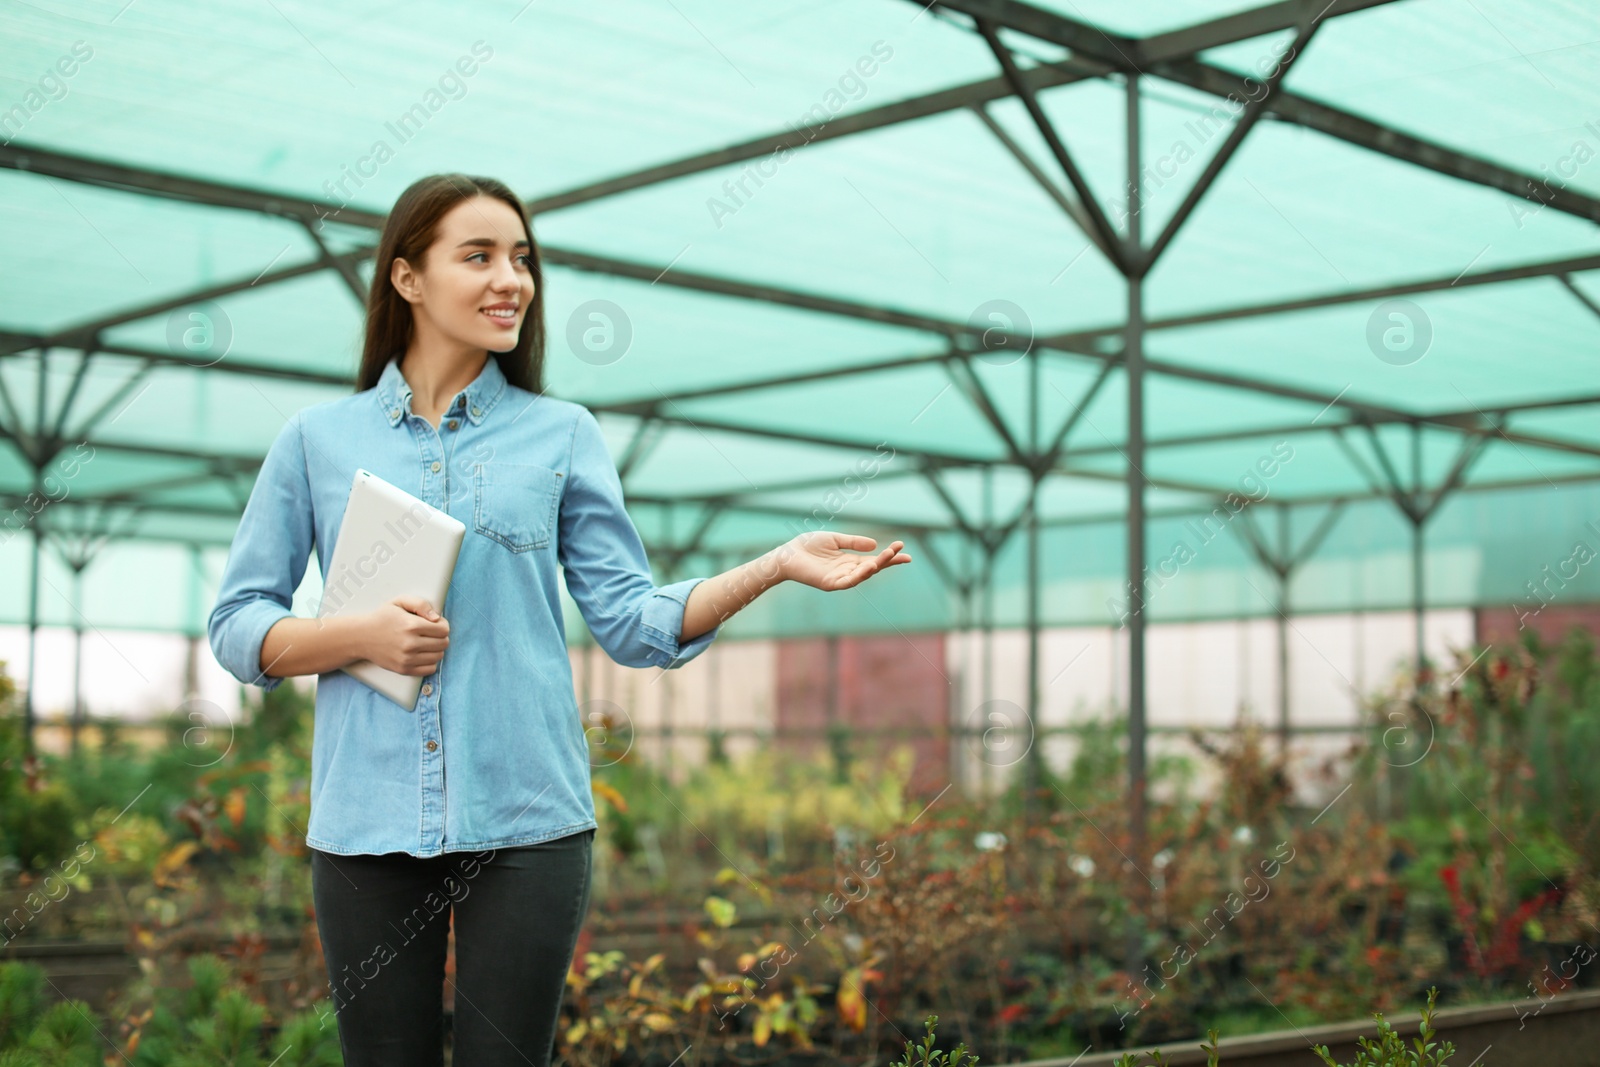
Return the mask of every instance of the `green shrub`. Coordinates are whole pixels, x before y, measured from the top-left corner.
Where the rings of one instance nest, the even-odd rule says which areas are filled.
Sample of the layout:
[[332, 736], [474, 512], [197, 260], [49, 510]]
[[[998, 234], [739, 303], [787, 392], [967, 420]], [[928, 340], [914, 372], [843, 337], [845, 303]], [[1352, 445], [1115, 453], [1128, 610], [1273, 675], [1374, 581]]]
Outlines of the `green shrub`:
[[37, 870], [50, 867], [69, 854], [79, 840], [74, 834], [75, 805], [68, 790], [59, 783], [30, 783], [24, 767], [25, 746], [21, 721], [11, 716], [0, 716], [0, 856], [13, 856], [22, 870]]
[[54, 1005], [46, 1011], [23, 1046], [23, 1050], [32, 1054], [39, 1067], [101, 1067], [103, 1045], [88, 1004], [78, 1000], [68, 1000]]
[[228, 989], [215, 998], [214, 1011], [210, 1016], [192, 1020], [188, 1026], [189, 1046], [172, 1061], [172, 1067], [256, 1067], [264, 1062], [260, 1054], [260, 1032], [265, 1013], [261, 1007], [252, 1002], [239, 990]]
[[138, 1046], [130, 1058], [135, 1067], [338, 1067], [342, 1064], [335, 1027], [325, 1027], [315, 1012], [304, 1012], [286, 1020], [268, 1052], [262, 1039], [265, 1010], [247, 997], [228, 962], [214, 955], [200, 955], [187, 960], [188, 988], [159, 988], [148, 1019], [141, 1028]]
[[74, 1000], [59, 1002], [47, 1008], [43, 1006], [44, 971], [37, 965], [8, 962], [0, 964], [0, 1067], [100, 1067], [104, 1047], [91, 1009], [85, 1002]]
[[925, 1022], [925, 1034], [921, 1043], [908, 1039], [901, 1059], [890, 1067], [976, 1067], [980, 1057], [968, 1053], [964, 1043], [959, 1044], [949, 1053], [935, 1051], [935, 1031], [938, 1015], [929, 1015]]
[[336, 1027], [326, 1026], [324, 1020], [314, 1011], [306, 1011], [288, 1020], [282, 1028], [272, 1049], [273, 1058], [270, 1062], [277, 1067], [342, 1067], [342, 1056], [337, 1038]]
[[[1357, 1038], [1361, 1051], [1349, 1067], [1441, 1067], [1456, 1051], [1453, 1043], [1446, 1041], [1441, 1044], [1432, 1040], [1436, 1035], [1431, 1023], [1438, 988], [1433, 987], [1429, 989], [1428, 1003], [1421, 1013], [1420, 1037], [1413, 1040], [1417, 1051], [1411, 1051], [1378, 1012], [1373, 1014], [1378, 1024], [1378, 1042], [1374, 1043], [1366, 1037]], [[1330, 1067], [1340, 1067], [1330, 1055], [1326, 1046], [1314, 1046], [1313, 1050]]]
[[37, 965], [8, 962], [0, 965], [0, 1049], [8, 1049], [22, 1042], [32, 1030], [42, 1010], [45, 974]]

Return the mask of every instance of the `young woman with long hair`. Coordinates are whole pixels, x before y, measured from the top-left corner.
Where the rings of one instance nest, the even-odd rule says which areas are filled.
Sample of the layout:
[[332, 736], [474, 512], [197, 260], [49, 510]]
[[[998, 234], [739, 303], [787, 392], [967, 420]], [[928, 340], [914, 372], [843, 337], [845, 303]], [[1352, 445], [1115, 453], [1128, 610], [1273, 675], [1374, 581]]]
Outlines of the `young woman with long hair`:
[[[576, 705], [557, 581], [559, 569], [596, 642], [619, 664], [674, 668], [703, 652], [724, 620], [784, 579], [837, 591], [911, 558], [898, 540], [879, 553], [872, 538], [812, 530], [724, 574], [656, 586], [597, 422], [584, 406], [544, 395], [544, 283], [540, 253], [524, 206], [504, 183], [449, 173], [420, 179], [402, 193], [384, 224], [369, 298], [356, 394], [305, 408], [291, 418], [269, 448], [232, 545], [207, 632], [218, 661], [241, 681], [270, 690], [290, 676], [317, 674], [308, 829], [314, 903], [346, 1067], [442, 1064], [444, 970], [451, 924], [456, 935], [454, 1062], [471, 1067], [550, 1063], [566, 975], [589, 902], [594, 814], [585, 734]], [[358, 466], [456, 517], [468, 527], [444, 605], [403, 597], [366, 614], [296, 618], [290, 604], [314, 547], [325, 573]], [[415, 709], [406, 710], [339, 669], [360, 659], [424, 679]]]

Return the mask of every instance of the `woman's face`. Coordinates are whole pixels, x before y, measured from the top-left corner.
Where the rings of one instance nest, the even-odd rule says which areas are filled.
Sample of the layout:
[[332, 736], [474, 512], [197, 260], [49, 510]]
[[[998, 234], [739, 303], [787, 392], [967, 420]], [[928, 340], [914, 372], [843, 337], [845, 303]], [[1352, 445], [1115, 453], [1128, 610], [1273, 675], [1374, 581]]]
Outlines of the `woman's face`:
[[467, 347], [502, 352], [514, 347], [534, 294], [530, 249], [521, 220], [511, 207], [497, 198], [479, 195], [462, 201], [442, 216], [420, 272], [405, 260], [397, 257], [390, 276], [398, 292], [412, 304], [419, 320], [425, 318], [439, 333]]

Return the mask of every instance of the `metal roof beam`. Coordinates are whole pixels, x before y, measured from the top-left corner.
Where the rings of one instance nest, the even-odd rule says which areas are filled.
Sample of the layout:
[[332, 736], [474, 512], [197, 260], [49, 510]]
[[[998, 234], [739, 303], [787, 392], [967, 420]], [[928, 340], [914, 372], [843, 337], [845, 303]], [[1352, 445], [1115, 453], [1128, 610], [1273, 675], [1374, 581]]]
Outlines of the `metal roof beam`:
[[[735, 164], [821, 141], [831, 140], [1010, 97], [1015, 90], [1005, 77], [996, 77], [922, 95], [879, 107], [834, 117], [824, 124], [767, 134], [710, 152], [701, 153], [526, 201], [531, 213], [540, 214]], [[1081, 81], [1097, 75], [1101, 69], [1072, 61], [1040, 65], [1022, 73], [1025, 82], [1036, 91]]]
[[650, 456], [662, 439], [662, 424], [653, 415], [640, 418], [635, 429], [617, 462], [619, 479], [625, 483], [634, 468]]
[[926, 365], [933, 367], [958, 356], [964, 358], [974, 353], [935, 351], [822, 369], [782, 374], [736, 383], [699, 387], [670, 392], [658, 392], [649, 397], [614, 402], [611, 409], [619, 412], [633, 406], [640, 413], [650, 412], [663, 401], [696, 400], [857, 375], [863, 375]]
[[[1417, 493], [1419, 512], [1422, 522], [1432, 516], [1448, 495], [1460, 487], [1472, 465], [1481, 457], [1493, 435], [1486, 434], [1480, 436], [1464, 438], [1452, 466], [1439, 486], [1431, 491], [1422, 490]], [[1497, 424], [1493, 429], [1497, 432], [1504, 432]], [[1421, 502], [1424, 496], [1428, 497], [1426, 505]]]
[[[1285, 313], [1351, 303], [1384, 300], [1392, 297], [1565, 274], [1579, 271], [1600, 270], [1600, 255], [1589, 255], [1479, 271], [1271, 302], [1169, 316], [1147, 320], [1145, 330], [1167, 329]], [[1119, 337], [1124, 328], [1120, 323], [1046, 336], [1037, 342], [1052, 347], [1057, 344], [1088, 345], [1101, 338]]]
[[[1437, 428], [1456, 430], [1471, 436], [1498, 435], [1502, 428], [1481, 425], [1482, 413], [1477, 409], [1426, 414], [1365, 415], [1358, 421], [1309, 424], [1304, 421], [1277, 425], [1248, 427], [1218, 432], [1194, 433], [1146, 440], [1147, 449], [1190, 447], [1272, 437], [1345, 430], [1364, 422], [1380, 425], [1408, 423], [1417, 419]], [[1600, 405], [1600, 394], [1548, 402], [1532, 401], [1510, 406], [1496, 405], [1497, 415], [1504, 416], [1515, 411], [1533, 411], [1566, 406]], [[1119, 449], [1114, 443], [1073, 448], [1071, 454], [1076, 457], [1109, 454]], [[1547, 439], [1560, 444], [1589, 448], [1580, 442]], [[1600, 455], [1600, 446], [1592, 446], [1591, 454]]]
[[[1546, 485], [1581, 485], [1600, 482], [1600, 470], [1593, 473], [1564, 475], [1551, 479], [1529, 479], [1465, 484], [1458, 487], [1456, 493], [1490, 492]], [[1286, 501], [1287, 506], [1300, 507], [1390, 500], [1389, 493], [1377, 491], [1367, 494], [1325, 494]], [[151, 503], [143, 507], [165, 514], [220, 518], [238, 520], [238, 510], [190, 505]], [[881, 516], [859, 516], [857, 521], [925, 533], [929, 532], [960, 536], [964, 532], [953, 526], [944, 527]], [[1118, 512], [1098, 515], [1039, 520], [1041, 528], [1064, 528], [1122, 523], [1126, 517]], [[1158, 509], [1147, 513], [1149, 519], [1176, 519], [1210, 514], [1212, 505]], [[755, 504], [733, 503], [728, 510], [802, 518], [809, 516], [788, 508]], [[630, 496], [630, 501], [656, 505], [668, 503], [677, 504], [715, 498], [678, 497], [664, 498]], [[26, 494], [0, 493], [0, 509], [24, 506]], [[191, 538], [152, 537], [132, 532], [118, 535], [122, 539], [151, 540], [167, 543]], [[57, 504], [55, 508], [72, 508], [81, 498], [75, 497]], [[228, 548], [232, 541], [204, 542], [216, 548]]]
[[1031, 457], [1025, 454], [1004, 420], [988, 391], [974, 372], [969, 362], [963, 358], [951, 358], [944, 361], [945, 370], [952, 381], [962, 392], [972, 406], [991, 427], [1003, 443], [1012, 462], [1020, 467], [1029, 467]]
[[920, 471], [927, 483], [948, 509], [956, 526], [960, 531], [981, 544], [985, 542], [984, 534], [971, 524], [958, 503], [943, 482], [938, 465], [924, 460], [920, 466]]
[[361, 278], [357, 270], [357, 259], [336, 256], [318, 233], [314, 224], [302, 220], [306, 232], [319, 251], [319, 263], [326, 268], [334, 270], [342, 279], [354, 297], [358, 307], [364, 309], [367, 302], [368, 288]]
[[[1356, 404], [1362, 421], [1378, 425], [1417, 422], [1463, 433], [1470, 437], [1499, 436], [1510, 442], [1590, 456], [1600, 456], [1600, 446], [1537, 435], [1512, 432], [1501, 426], [1481, 425], [1482, 415], [1477, 409], [1426, 414]], [[1148, 449], [1187, 447], [1296, 432], [1316, 432], [1319, 428], [1341, 433], [1352, 423], [1331, 423], [1320, 427], [1310, 424], [1249, 428], [1209, 434], [1192, 434], [1148, 441]], [[190, 450], [98, 440], [86, 442], [97, 450], [172, 459], [192, 459], [225, 464], [237, 472], [257, 468], [263, 457], [196, 452]], [[872, 451], [879, 442], [851, 441], [699, 419], [674, 418], [657, 414], [660, 421], [859, 451]], [[1600, 394], [1496, 406], [1496, 414], [1502, 418], [1510, 412], [1600, 403]], [[1008, 460], [947, 454], [921, 449], [917, 452], [945, 466], [978, 467]], [[588, 404], [594, 412], [639, 417], [640, 412], [631, 404]], [[1116, 444], [1070, 449], [1071, 456], [1082, 457], [1118, 451]], [[1292, 389], [1280, 389], [1278, 395], [1324, 403], [1327, 397]], [[1100, 472], [1057, 466], [1052, 469], [1060, 473], [1097, 478], [1113, 477]], [[1105, 380], [1110, 367], [1095, 379], [1078, 410]], [[813, 483], [797, 483], [762, 491], [805, 487]], [[1065, 432], [1076, 422], [1073, 416], [1062, 425]], [[1066, 435], [1058, 430], [1056, 445]], [[1159, 373], [1165, 369], [1158, 366], [1150, 368]]]
[[[1439, 417], [1419, 414], [1387, 406], [1348, 398], [1348, 392], [1333, 397], [1324, 392], [1215, 372], [1183, 367], [1147, 359], [1147, 370], [1225, 386], [1251, 389], [1280, 397], [1345, 408], [1362, 420], [1371, 415], [1374, 422], [1405, 423], [1439, 426], [1460, 431], [1477, 432], [1491, 432], [1465, 422], [1468, 416]], [[1589, 455], [1600, 455], [1600, 446], [1590, 446], [1564, 440], [1501, 430], [1499, 434], [1509, 441]]]
[[976, 24], [1016, 95], [1023, 104], [1033, 122], [1076, 194], [1078, 205], [1091, 223], [1085, 233], [1119, 271], [1127, 273], [1127, 264], [1120, 237], [1111, 224], [1075, 162], [1040, 105], [1034, 90], [1022, 76], [1010, 51], [998, 38], [995, 23], [979, 17]]
[[60, 440], [72, 407], [96, 353], [93, 349], [87, 349], [81, 352], [71, 385], [58, 410], [54, 424], [49, 435], [51, 440]]
[[[1137, 39], [1103, 30], [1090, 24], [1014, 0], [937, 0], [937, 6], [966, 15], [976, 22], [985, 21], [1067, 48], [1080, 57], [1094, 60], [1103, 65], [1102, 72], [1139, 70], [1135, 57], [1139, 48]], [[911, 0], [919, 6], [923, 6], [923, 0]]]
[[[0, 357], [35, 347], [99, 348], [104, 351], [111, 350], [98, 339], [101, 331], [199, 303], [218, 299], [263, 283], [267, 285], [313, 274], [328, 268], [330, 264], [320, 259], [298, 265], [262, 273], [248, 280], [242, 278], [193, 290], [75, 324], [44, 335], [15, 331], [0, 332]], [[370, 250], [363, 249], [340, 254], [332, 259], [357, 262], [370, 254]]]
[[1561, 273], [1556, 276], [1563, 286], [1584, 306], [1596, 315], [1600, 317], [1600, 304], [1580, 289], [1567, 273]]
[[[1483, 185], [1592, 221], [1600, 222], [1600, 200], [1569, 188], [1555, 188], [1548, 182], [1479, 157], [1392, 129], [1329, 105], [1282, 90], [1266, 105], [1268, 113], [1363, 148], [1465, 181]], [[1222, 98], [1247, 99], [1252, 95], [1243, 76], [1190, 59], [1154, 60], [1141, 57], [1139, 40], [1107, 33], [1080, 21], [1015, 0], [938, 0], [939, 6], [1006, 27], [1067, 48], [1088, 59], [1105, 65], [1106, 72], [1151, 74]]]
[[[0, 168], [56, 177], [112, 190], [204, 205], [263, 213], [302, 223], [319, 218], [318, 208], [328, 216], [338, 209], [336, 204], [234, 183], [217, 182], [120, 164], [41, 147], [13, 143], [0, 145]], [[368, 220], [373, 228], [381, 227], [382, 215], [371, 215]]]
[[[587, 405], [610, 413], [644, 418], [653, 414], [664, 400], [678, 402], [830, 379], [942, 363], [953, 358], [969, 358], [977, 353], [934, 352], [796, 374], [791, 374], [699, 389], [690, 389], [633, 400], [621, 400]], [[353, 376], [293, 369], [267, 364], [231, 359], [199, 369], [354, 388]], [[1367, 407], [1362, 417], [1378, 423], [1407, 422], [1416, 419], [1437, 426], [1466, 430], [1474, 428], [1481, 414], [1478, 409], [1435, 412], [1417, 412]], [[1222, 442], [1261, 436], [1273, 436], [1309, 429], [1304, 423], [1165, 437], [1149, 441], [1149, 448], [1172, 447]], [[1600, 392], [1494, 404], [1495, 411], [1502, 414], [1576, 406], [1600, 405]], [[194, 366], [185, 358], [133, 345], [101, 345], [96, 351], [171, 365]], [[1256, 382], [1256, 391], [1326, 404], [1328, 396], [1300, 391], [1288, 393], [1267, 383]], [[1093, 357], [1104, 361], [1096, 381], [1102, 381], [1117, 365], [1115, 355]], [[1114, 450], [1109, 445], [1072, 449], [1077, 456]], [[1197, 368], [1193, 374], [1178, 374], [1174, 377], [1210, 381], [1212, 376]], [[1160, 363], [1152, 371], [1167, 375], [1172, 368]], [[9, 336], [0, 331], [0, 342]]]
[[1079, 201], [1059, 188], [1055, 183], [1031, 157], [981, 104], [971, 109], [997, 139], [1035, 181], [1062, 209], [1085, 236], [1112, 262], [1116, 262], [1115, 254], [1101, 242], [1094, 223]]
[[[588, 270], [756, 300], [938, 333], [948, 338], [977, 335], [977, 331], [969, 324], [945, 321], [930, 316], [819, 295], [678, 270], [667, 272], [656, 266], [556, 248], [546, 248], [546, 261], [577, 269]], [[1338, 404], [1347, 410], [1382, 411], [1403, 418], [1416, 417], [1405, 413], [1260, 381], [1246, 377], [1223, 375], [1173, 364], [1147, 361], [1148, 369], [1176, 377], [1209, 382], [1249, 391]], [[1037, 340], [1036, 344], [1104, 362], [1117, 357], [1092, 350], [1087, 343], [1080, 343], [1080, 333]], [[1547, 264], [1478, 273], [1477, 283], [1552, 272]], [[98, 320], [37, 341], [45, 345], [58, 343], [63, 336], [81, 339], [84, 332], [104, 327], [110, 320]], [[136, 168], [115, 168], [125, 183], [143, 176], [165, 192], [171, 192], [165, 185]], [[1562, 261], [1560, 270], [1590, 269], [1600, 263], [1600, 257]], [[185, 305], [187, 299], [163, 301], [144, 310], [143, 314]], [[1274, 310], [1292, 306], [1315, 306], [1315, 302], [1297, 301], [1272, 306]], [[1320, 300], [1339, 302], [1361, 298], [1350, 293]], [[1392, 289], [1417, 292], [1417, 283]], [[255, 282], [234, 283], [237, 289], [247, 287]], [[1238, 316], [1238, 310], [1214, 314]], [[0, 163], [4, 162], [6, 149], [0, 148]], [[317, 265], [310, 265], [300, 271], [322, 269]], [[282, 210], [281, 197], [272, 204]]]
[[933, 316], [793, 289], [744, 281], [659, 265], [541, 245], [545, 263], [646, 282], [747, 299], [896, 326], [939, 333], [948, 337], [959, 335], [978, 337], [984, 332], [965, 323], [950, 322]]
[[1155, 264], [1263, 114], [1294, 64], [1302, 54], [1326, 16], [1326, 10], [1301, 27], [1285, 58], [1281, 57], [1274, 71], [1266, 80], [1263, 92], [1250, 100], [1228, 133], [1223, 143], [1207, 162], [1205, 167], [1156, 239], [1144, 254], [1141, 273], [1147, 273]]
[[[713, 430], [865, 452], [872, 452], [880, 442], [849, 439], [821, 434], [774, 430], [763, 427], [725, 422], [698, 417], [691, 419], [658, 413], [656, 417], [665, 422], [693, 428], [700, 431]], [[980, 468], [996, 464], [1014, 465], [1024, 470], [1033, 469], [1026, 456], [1019, 461], [1004, 457], [995, 458], [967, 456], [918, 448], [916, 454], [944, 467], [965, 467]], [[1150, 484], [1173, 490], [1222, 494], [1227, 491], [1216, 487], [1166, 479], [1152, 480]], [[1053, 470], [1058, 473], [1099, 480], [1122, 482], [1123, 475], [1094, 470], [1085, 470], [1058, 465]], [[608, 411], [604, 404], [590, 405], [591, 410], [598, 413]], [[757, 492], [770, 491], [759, 488]]]
[[[1461, 180], [1481, 185], [1593, 222], [1600, 222], [1600, 200], [1575, 189], [1553, 186], [1550, 182], [1473, 155], [1390, 128], [1326, 104], [1282, 90], [1266, 107], [1277, 117], [1374, 152]], [[1192, 61], [1181, 61], [1154, 67], [1150, 73], [1223, 98], [1248, 93], [1244, 79], [1236, 74]]]
[[[1068, 437], [1084, 414], [1085, 409], [1089, 406], [1119, 364], [1107, 361], [1074, 405], [1072, 413], [1063, 421], [1045, 451], [1042, 465], [1047, 468], [1053, 466], [1062, 455]], [[1083, 455], [1086, 450], [1074, 449], [1072, 455]], [[1146, 439], [1146, 449], [1157, 444]]]
[[1279, 2], [1138, 39], [1136, 59], [1146, 65], [1191, 57], [1204, 50], [1297, 27], [1309, 11], [1321, 10], [1316, 16], [1319, 20], [1341, 16], [1384, 5], [1394, 0], [1334, 0], [1324, 6], [1322, 0], [1283, 0]]

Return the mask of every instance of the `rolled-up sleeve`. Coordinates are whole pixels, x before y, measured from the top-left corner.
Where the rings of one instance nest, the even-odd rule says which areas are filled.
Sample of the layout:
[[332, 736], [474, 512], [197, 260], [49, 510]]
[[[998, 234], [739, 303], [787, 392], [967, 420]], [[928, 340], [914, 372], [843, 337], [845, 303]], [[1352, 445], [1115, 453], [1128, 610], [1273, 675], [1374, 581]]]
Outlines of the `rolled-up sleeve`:
[[695, 658], [714, 641], [720, 626], [681, 644], [679, 640], [688, 593], [705, 578], [693, 578], [657, 587], [653, 582], [645, 547], [625, 507], [621, 481], [593, 414], [582, 408], [574, 426], [569, 471], [559, 511], [558, 551], [567, 587], [596, 641], [614, 661], [625, 666], [675, 668]]
[[260, 655], [265, 636], [278, 620], [292, 616], [292, 597], [304, 574], [313, 540], [313, 517], [299, 414], [283, 427], [265, 457], [235, 535], [220, 584], [217, 602], [208, 619], [208, 641], [218, 662], [239, 681], [271, 691], [284, 680], [262, 673]]

